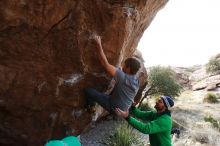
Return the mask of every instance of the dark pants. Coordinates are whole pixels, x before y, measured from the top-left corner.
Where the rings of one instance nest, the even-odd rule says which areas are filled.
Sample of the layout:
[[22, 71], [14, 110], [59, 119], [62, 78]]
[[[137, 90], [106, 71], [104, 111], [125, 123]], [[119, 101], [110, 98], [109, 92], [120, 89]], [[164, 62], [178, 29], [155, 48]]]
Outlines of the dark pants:
[[104, 94], [95, 90], [96, 89], [91, 88], [88, 88], [84, 89], [84, 92], [86, 96], [87, 100], [88, 107], [89, 106], [93, 106], [95, 105], [95, 101], [96, 102], [100, 105], [106, 110], [110, 113], [114, 113], [111, 107], [109, 99], [109, 95]]

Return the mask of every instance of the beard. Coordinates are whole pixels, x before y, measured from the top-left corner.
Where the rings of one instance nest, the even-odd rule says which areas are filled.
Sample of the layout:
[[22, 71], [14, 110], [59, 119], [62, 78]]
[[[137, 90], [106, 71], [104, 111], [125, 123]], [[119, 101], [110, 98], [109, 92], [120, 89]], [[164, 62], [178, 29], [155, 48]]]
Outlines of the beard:
[[155, 111], [161, 111], [165, 108], [158, 106], [157, 104], [153, 107], [157, 110]]
[[156, 105], [154, 107], [158, 112], [158, 106]]

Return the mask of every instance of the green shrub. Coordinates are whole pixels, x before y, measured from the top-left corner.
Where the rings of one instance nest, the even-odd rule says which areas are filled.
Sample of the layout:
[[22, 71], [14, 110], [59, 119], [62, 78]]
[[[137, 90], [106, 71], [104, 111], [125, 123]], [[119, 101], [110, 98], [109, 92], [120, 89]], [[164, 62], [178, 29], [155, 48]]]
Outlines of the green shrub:
[[132, 129], [128, 124], [123, 124], [119, 126], [120, 127], [116, 129], [116, 133], [112, 136], [109, 138], [104, 142], [103, 143], [108, 146], [144, 146], [144, 144], [140, 139], [138, 134], [134, 131]]
[[173, 70], [171, 68], [167, 67], [155, 66], [150, 69], [148, 79], [148, 83], [149, 89], [146, 91], [147, 95], [152, 95], [157, 96], [162, 95], [173, 96], [171, 97], [179, 96], [180, 93], [182, 88], [175, 78], [175, 74]]
[[212, 103], [217, 103], [218, 101], [217, 96], [216, 95], [212, 93], [209, 93], [204, 97], [203, 102]]
[[149, 106], [149, 105], [147, 101], [146, 101], [142, 102], [142, 103], [139, 108], [141, 111], [148, 111], [153, 109]]
[[204, 117], [205, 122], [210, 122], [213, 126], [215, 128], [219, 128], [219, 126], [218, 121], [213, 118], [213, 117], [209, 115], [209, 116]]
[[220, 70], [220, 61], [219, 61], [215, 58], [211, 58], [206, 66], [206, 72], [209, 73], [213, 73], [219, 70]]

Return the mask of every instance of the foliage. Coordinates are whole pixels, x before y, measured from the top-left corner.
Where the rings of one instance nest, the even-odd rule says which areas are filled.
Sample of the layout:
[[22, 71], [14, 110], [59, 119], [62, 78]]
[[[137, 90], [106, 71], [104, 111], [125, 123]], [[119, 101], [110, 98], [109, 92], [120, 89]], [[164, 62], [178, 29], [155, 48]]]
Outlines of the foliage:
[[139, 106], [141, 107], [139, 107], [141, 111], [148, 111], [153, 109], [149, 106], [149, 105], [147, 101], [146, 100]]
[[212, 103], [217, 103], [218, 101], [217, 96], [216, 95], [212, 93], [209, 93], [204, 97], [203, 102]]
[[149, 73], [148, 82], [150, 87], [148, 91], [148, 95], [155, 95], [153, 96], [161, 95], [165, 95], [175, 97], [175, 96], [179, 96], [181, 90], [181, 86], [178, 84], [174, 77], [174, 74], [172, 70], [168, 67], [166, 67], [156, 66], [151, 69]]
[[204, 118], [205, 122], [210, 122], [213, 126], [215, 128], [219, 128], [219, 126], [218, 121], [211, 116], [210, 115], [205, 117]]
[[219, 61], [215, 58], [211, 58], [206, 66], [206, 72], [209, 73], [213, 73], [219, 70], [220, 70], [220, 61]]
[[131, 127], [127, 124], [121, 124], [117, 129], [115, 134], [104, 142], [105, 145], [110, 146], [144, 146], [144, 143], [140, 140], [139, 136], [140, 137], [135, 131], [133, 131]]

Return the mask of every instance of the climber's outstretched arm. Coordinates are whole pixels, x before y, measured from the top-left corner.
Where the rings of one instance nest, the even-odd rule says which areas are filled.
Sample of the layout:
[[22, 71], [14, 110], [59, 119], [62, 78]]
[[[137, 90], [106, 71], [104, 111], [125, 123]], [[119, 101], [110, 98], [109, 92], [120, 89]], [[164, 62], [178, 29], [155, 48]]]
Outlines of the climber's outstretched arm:
[[110, 75], [113, 77], [115, 76], [116, 72], [116, 67], [112, 66], [114, 65], [109, 64], [109, 63], [105, 55], [102, 47], [101, 40], [100, 36], [96, 35], [95, 34], [94, 39], [97, 45], [97, 47], [96, 47], [98, 51], [99, 57], [99, 59], [101, 63], [105, 69], [108, 73]]

